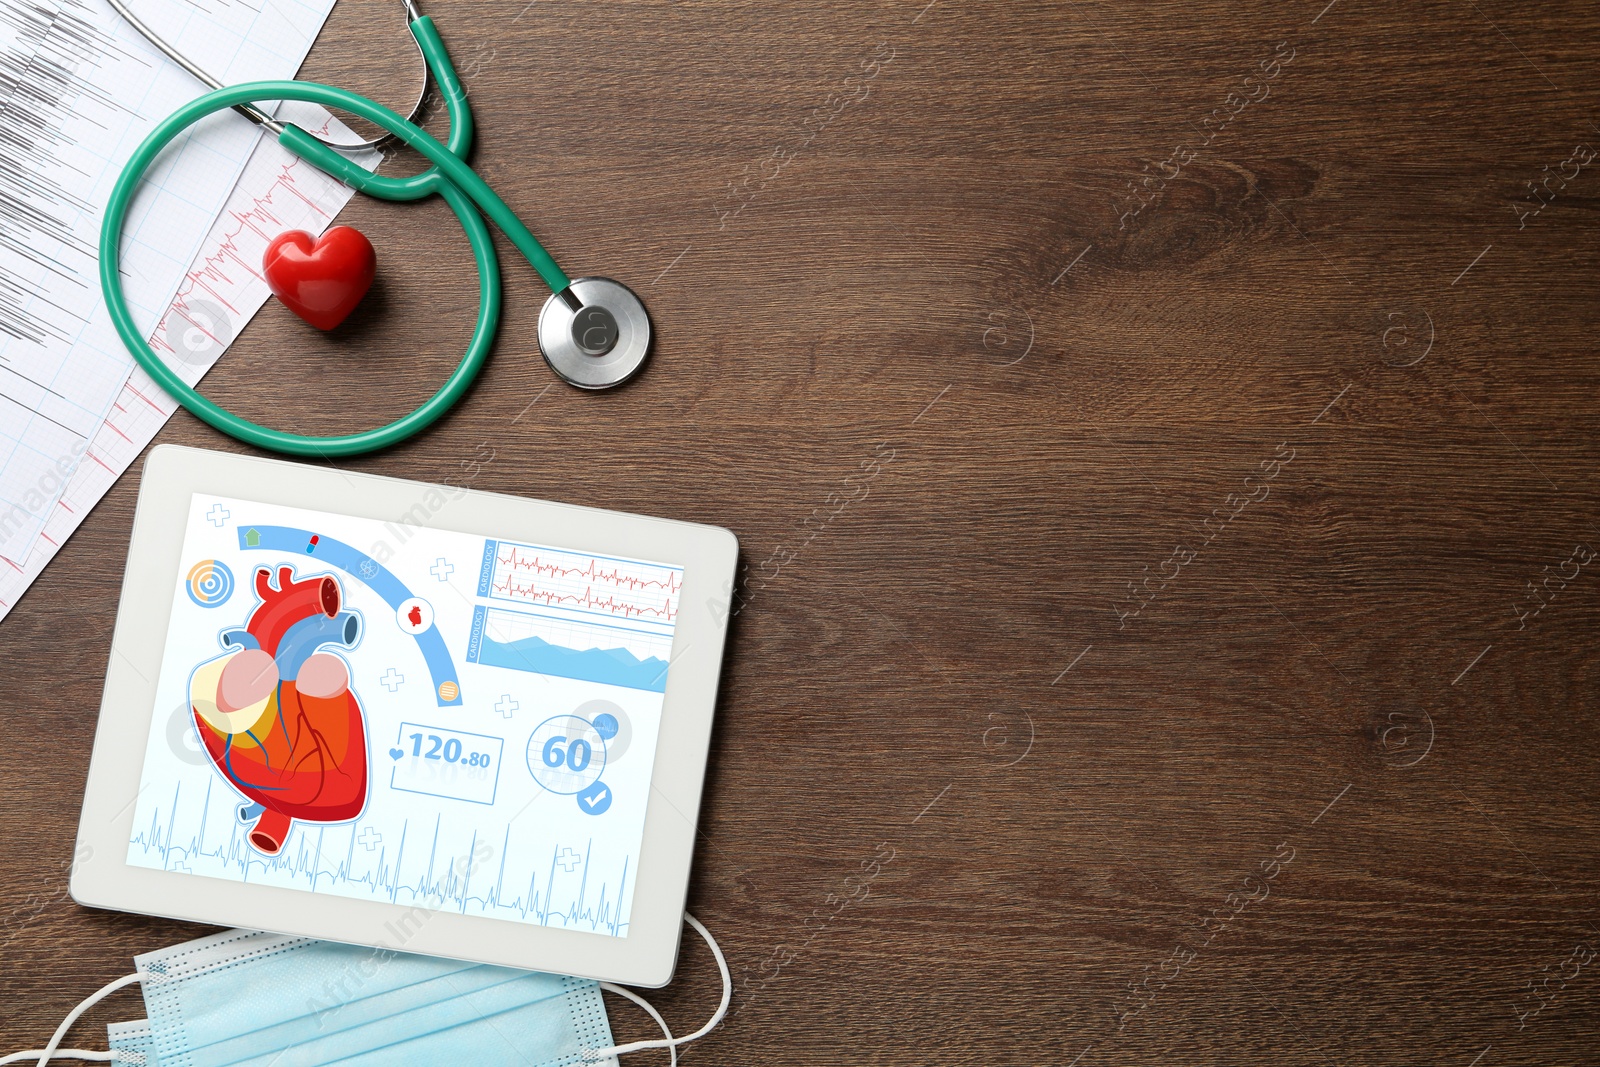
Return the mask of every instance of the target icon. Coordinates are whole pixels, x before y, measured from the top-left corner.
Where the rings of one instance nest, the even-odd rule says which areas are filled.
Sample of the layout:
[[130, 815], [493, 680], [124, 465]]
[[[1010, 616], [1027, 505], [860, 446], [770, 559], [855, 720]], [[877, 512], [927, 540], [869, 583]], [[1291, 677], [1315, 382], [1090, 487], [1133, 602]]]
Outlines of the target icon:
[[187, 573], [185, 585], [189, 597], [197, 605], [207, 608], [218, 607], [228, 600], [234, 590], [234, 576], [226, 564], [218, 559], [198, 561]]

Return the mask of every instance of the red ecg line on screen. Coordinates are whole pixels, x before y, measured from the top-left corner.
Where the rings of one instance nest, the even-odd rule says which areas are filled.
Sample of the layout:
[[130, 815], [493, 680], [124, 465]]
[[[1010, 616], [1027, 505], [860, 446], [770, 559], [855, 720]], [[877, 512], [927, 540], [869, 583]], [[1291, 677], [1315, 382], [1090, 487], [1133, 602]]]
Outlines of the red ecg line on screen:
[[665, 621], [674, 620], [676, 613], [670, 596], [659, 606], [644, 606], [610, 597], [595, 598], [590, 587], [585, 587], [582, 594], [570, 595], [544, 590], [530, 584], [525, 585], [508, 578], [492, 586], [495, 592], [507, 597], [555, 606], [574, 607], [603, 611], [626, 618], [650, 616]]
[[[537, 555], [525, 556], [513, 546], [505, 546], [496, 556], [500, 566], [511, 571], [493, 585], [494, 591], [504, 596], [546, 604], [598, 610], [625, 617], [647, 616], [669, 621], [676, 616], [675, 598], [681, 587], [681, 576], [670, 571], [661, 580], [625, 573], [621, 567], [606, 569], [599, 560], [592, 559], [582, 566], [566, 566]], [[585, 581], [611, 587], [597, 593], [592, 585], [585, 585], [581, 593], [566, 593], [537, 584], [540, 577], [560, 581]], [[666, 594], [659, 605], [639, 602], [633, 598], [618, 599], [614, 592], [636, 593], [660, 591]]]
[[665, 580], [656, 580], [624, 574], [620, 568], [605, 571], [598, 560], [591, 559], [586, 565], [579, 567], [565, 567], [556, 563], [543, 561], [540, 556], [524, 557], [513, 546], [508, 546], [509, 554], [497, 554], [499, 563], [516, 571], [529, 571], [555, 578], [581, 578], [605, 583], [635, 591], [643, 589], [660, 589], [675, 595], [681, 587], [681, 576], [670, 572]]

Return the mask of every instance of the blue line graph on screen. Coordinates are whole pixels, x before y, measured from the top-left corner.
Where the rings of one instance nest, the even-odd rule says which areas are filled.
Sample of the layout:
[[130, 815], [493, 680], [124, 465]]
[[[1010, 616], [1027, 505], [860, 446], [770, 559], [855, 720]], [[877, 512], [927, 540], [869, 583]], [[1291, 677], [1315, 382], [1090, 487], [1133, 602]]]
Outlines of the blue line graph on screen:
[[465, 657], [466, 662], [665, 693], [672, 638], [668, 635], [476, 605]]
[[621, 913], [630, 875], [631, 857], [607, 864], [592, 859], [593, 841], [552, 847], [548, 860], [512, 855], [513, 841], [509, 825], [498, 846], [473, 834], [463, 860], [455, 860], [448, 849], [440, 856], [440, 819], [436, 816], [431, 825], [413, 827], [404, 819], [390, 859], [390, 843], [355, 824], [300, 830], [276, 856], [266, 856], [245, 842], [245, 825], [235, 818], [211, 818], [214, 799], [231, 807], [237, 798], [213, 795], [208, 781], [197, 827], [186, 836], [177, 830], [181, 785], [176, 787], [165, 818], [159, 811], [130, 837], [129, 858], [159, 856], [161, 869], [431, 908], [625, 937], [629, 924]]

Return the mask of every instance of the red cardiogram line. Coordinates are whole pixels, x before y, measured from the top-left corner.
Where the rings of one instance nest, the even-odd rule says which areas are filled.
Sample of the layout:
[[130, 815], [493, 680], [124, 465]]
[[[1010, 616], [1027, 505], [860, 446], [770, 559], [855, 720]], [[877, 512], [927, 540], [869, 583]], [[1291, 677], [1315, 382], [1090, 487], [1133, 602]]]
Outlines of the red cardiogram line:
[[681, 576], [671, 573], [665, 581], [645, 579], [625, 574], [619, 569], [601, 571], [599, 560], [592, 560], [584, 567], [565, 567], [555, 563], [546, 563], [537, 555], [530, 558], [523, 557], [514, 546], [503, 546], [509, 549], [509, 554], [497, 553], [498, 563], [518, 571], [531, 571], [554, 578], [585, 578], [627, 588], [634, 591], [649, 588], [663, 589], [670, 594], [676, 594], [681, 588]]
[[557, 606], [589, 608], [606, 611], [623, 617], [650, 616], [667, 621], [674, 620], [676, 613], [671, 596], [667, 597], [659, 607], [639, 605], [609, 597], [597, 598], [587, 585], [580, 596], [544, 590], [534, 585], [523, 585], [508, 577], [505, 581], [493, 584], [494, 591], [507, 597]]
[[[198, 289], [238, 316], [239, 311], [224, 294], [234, 283], [237, 267], [259, 280], [262, 275], [240, 253], [241, 240], [249, 232], [267, 244], [283, 227], [271, 209], [285, 196], [296, 198], [318, 216], [331, 221], [332, 215], [299, 189], [295, 174], [303, 161], [297, 158], [283, 165], [266, 192], [254, 198], [249, 209], [231, 212], [237, 225], [227, 234], [218, 248], [187, 273], [167, 311], [163, 316], [150, 343], [152, 348], [175, 354], [175, 350], [166, 342], [169, 318], [175, 313], [220, 346], [223, 342], [211, 332], [211, 324], [192, 314], [189, 301]], [[123, 386], [122, 400], [131, 393], [163, 419], [171, 413], [138, 390], [131, 380]], [[117, 469], [97, 455], [91, 443], [84, 456], [115, 477]], [[105, 425], [131, 445], [131, 440], [114, 422], [114, 414], [108, 416]], [[333, 124], [331, 119], [313, 133], [326, 134]], [[128, 416], [128, 409], [116, 402], [114, 411]]]
[[[239, 255], [239, 240], [248, 230], [267, 244], [282, 230], [282, 224], [270, 210], [280, 192], [298, 199], [319, 216], [330, 220], [332, 216], [297, 188], [294, 171], [303, 161], [296, 157], [285, 164], [265, 194], [255, 197], [250, 208], [232, 213], [239, 225], [227, 235], [214, 254], [208, 255], [198, 267], [189, 271], [157, 329], [151, 347], [176, 353], [166, 341], [168, 320], [174, 312], [219, 345], [224, 343], [209, 332], [209, 324], [198, 323], [189, 314], [187, 299], [198, 287], [237, 316], [238, 311], [223, 294], [220, 288], [234, 285], [234, 280], [223, 268], [229, 264], [235, 264], [257, 280], [265, 281], [259, 271]], [[329, 133], [331, 118], [321, 128], [310, 132], [320, 136]], [[271, 233], [262, 228], [261, 222], [272, 226]]]
[[328, 219], [333, 216], [298, 189], [294, 172], [304, 161], [294, 159], [284, 164], [266, 193], [254, 199], [250, 208], [232, 213], [238, 225], [225, 238], [215, 251], [187, 274], [151, 342], [151, 348], [176, 353], [167, 341], [169, 318], [175, 314], [202, 332], [217, 345], [225, 343], [210, 332], [211, 323], [196, 320], [190, 313], [189, 299], [199, 290], [237, 316], [240, 311], [229, 300], [224, 291], [235, 285], [235, 273], [240, 270], [260, 281], [264, 281], [259, 269], [240, 255], [241, 238], [248, 243], [253, 243], [248, 233], [268, 244], [281, 230], [283, 224], [271, 211], [279, 195], [288, 195], [300, 201], [318, 215]]

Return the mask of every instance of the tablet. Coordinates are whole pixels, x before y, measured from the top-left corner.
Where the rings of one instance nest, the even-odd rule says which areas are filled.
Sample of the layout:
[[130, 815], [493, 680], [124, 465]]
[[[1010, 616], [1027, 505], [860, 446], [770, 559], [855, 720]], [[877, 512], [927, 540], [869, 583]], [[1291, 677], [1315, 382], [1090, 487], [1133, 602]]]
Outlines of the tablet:
[[675, 967], [738, 543], [726, 529], [165, 445], [150, 453], [144, 472], [78, 835], [71, 895], [88, 905], [649, 986], [666, 984]]

